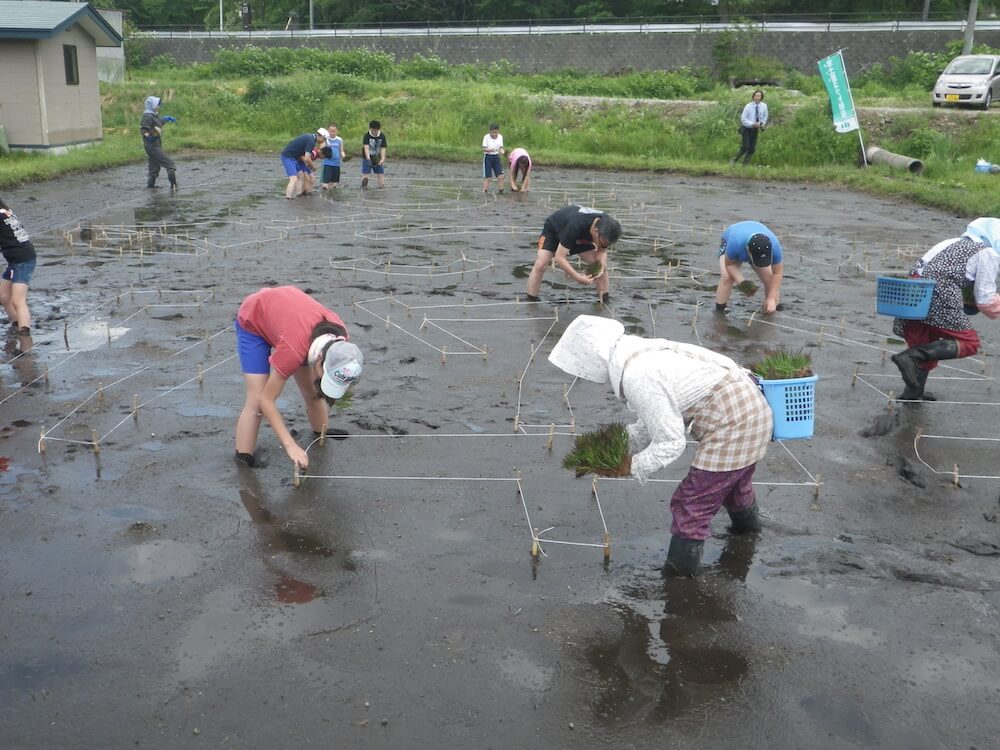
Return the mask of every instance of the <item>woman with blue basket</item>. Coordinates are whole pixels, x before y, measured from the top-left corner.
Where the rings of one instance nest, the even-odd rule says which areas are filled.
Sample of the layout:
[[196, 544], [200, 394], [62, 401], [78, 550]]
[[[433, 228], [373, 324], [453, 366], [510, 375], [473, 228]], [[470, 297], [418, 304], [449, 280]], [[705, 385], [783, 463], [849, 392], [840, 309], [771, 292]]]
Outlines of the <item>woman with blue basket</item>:
[[699, 443], [688, 473], [671, 497], [672, 536], [663, 570], [664, 576], [696, 576], [712, 520], [721, 507], [726, 506], [735, 533], [759, 532], [761, 528], [752, 478], [757, 462], [765, 456], [773, 431], [773, 413], [750, 374], [731, 359], [701, 347], [662, 339], [649, 339], [625, 334], [624, 326], [618, 321], [583, 314], [572, 321], [548, 358], [550, 362], [569, 374], [597, 383], [609, 382], [617, 397], [626, 400], [628, 408], [638, 414], [638, 420], [627, 427], [631, 453], [631, 477], [643, 483], [649, 475], [675, 461], [685, 451], [687, 429]]
[[930, 371], [941, 361], [973, 356], [979, 350], [980, 340], [968, 316], [980, 312], [992, 319], [1000, 318], [1000, 296], [997, 292], [997, 277], [1000, 272], [1000, 220], [993, 218], [980, 218], [970, 223], [963, 236], [940, 242], [917, 261], [910, 276], [935, 281], [928, 314], [922, 320], [894, 319], [893, 332], [907, 341], [908, 349], [891, 357], [903, 376], [905, 388], [898, 398], [902, 400], [935, 400], [924, 389]]

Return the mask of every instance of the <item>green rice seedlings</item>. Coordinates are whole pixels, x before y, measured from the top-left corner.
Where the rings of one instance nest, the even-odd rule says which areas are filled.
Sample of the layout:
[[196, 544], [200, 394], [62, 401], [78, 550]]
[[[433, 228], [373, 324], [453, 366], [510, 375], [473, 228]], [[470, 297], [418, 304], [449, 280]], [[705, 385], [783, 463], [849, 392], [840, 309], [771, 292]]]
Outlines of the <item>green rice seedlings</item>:
[[604, 425], [595, 430], [577, 436], [573, 448], [564, 458], [563, 467], [574, 471], [577, 477], [590, 473], [611, 477], [626, 476], [631, 473], [631, 460], [628, 437], [624, 427], [621, 423], [613, 423], [608, 425]]
[[808, 377], [812, 375], [811, 362], [811, 356], [800, 350], [796, 352], [786, 349], [780, 349], [766, 354], [762, 359], [750, 364], [748, 368], [759, 377], [765, 380], [778, 380]]
[[746, 296], [752, 296], [756, 294], [759, 288], [757, 284], [749, 280], [744, 280], [735, 286], [737, 291]]
[[602, 263], [598, 261], [595, 261], [587, 265], [586, 270], [587, 274], [595, 278], [599, 277], [603, 272], [603, 267]]

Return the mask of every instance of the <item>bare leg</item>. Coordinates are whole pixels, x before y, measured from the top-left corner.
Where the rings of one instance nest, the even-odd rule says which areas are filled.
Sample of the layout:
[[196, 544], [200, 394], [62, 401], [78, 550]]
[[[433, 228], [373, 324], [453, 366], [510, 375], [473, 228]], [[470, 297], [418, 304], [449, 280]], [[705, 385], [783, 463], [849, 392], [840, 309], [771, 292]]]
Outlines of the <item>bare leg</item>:
[[720, 280], [717, 288], [715, 300], [716, 304], [723, 305], [728, 303], [733, 287], [744, 280], [740, 268], [740, 264], [729, 264], [725, 255], [721, 255], [719, 260], [720, 262]]
[[329, 417], [329, 412], [325, 401], [316, 397], [314, 382], [314, 374], [312, 368], [304, 366], [295, 371], [294, 377], [304, 401], [309, 421], [314, 432], [321, 432], [328, 423]]
[[13, 283], [10, 295], [10, 307], [13, 311], [12, 319], [17, 321], [20, 327], [31, 327], [31, 317], [27, 302], [28, 285], [21, 283]]
[[239, 416], [236, 428], [236, 452], [241, 453], [252, 454], [255, 449], [262, 418], [259, 408], [259, 399], [270, 375], [258, 374], [244, 374], [244, 380], [246, 388], [246, 396], [245, 403]]
[[539, 248], [534, 265], [530, 273], [527, 285], [527, 294], [531, 296], [537, 297], [544, 274], [548, 269], [554, 256], [554, 254], [546, 250]]
[[288, 178], [288, 182], [285, 191], [285, 198], [290, 199], [294, 197], [296, 193], [295, 192], [298, 181], [298, 176], [292, 176]]
[[12, 304], [12, 282], [3, 279], [0, 283], [0, 303], [13, 323], [18, 323], [15, 310]]

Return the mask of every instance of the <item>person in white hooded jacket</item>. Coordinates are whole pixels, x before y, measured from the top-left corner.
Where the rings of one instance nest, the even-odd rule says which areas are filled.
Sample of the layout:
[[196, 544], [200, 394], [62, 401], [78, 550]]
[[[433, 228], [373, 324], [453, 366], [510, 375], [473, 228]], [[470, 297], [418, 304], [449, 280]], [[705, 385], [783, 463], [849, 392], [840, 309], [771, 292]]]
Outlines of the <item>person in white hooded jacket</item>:
[[672, 535], [663, 574], [696, 576], [712, 520], [722, 505], [728, 510], [735, 533], [756, 532], [761, 529], [752, 478], [757, 463], [765, 454], [773, 432], [773, 413], [749, 373], [731, 359], [702, 347], [660, 339], [651, 339], [625, 334], [624, 326], [615, 320], [583, 315], [573, 320], [549, 356], [549, 361], [568, 374], [598, 383], [609, 382], [617, 397], [625, 400], [639, 420], [627, 427], [632, 458], [630, 475], [642, 483], [651, 474], [676, 460], [685, 450], [688, 429], [699, 444], [688, 473], [671, 497]]

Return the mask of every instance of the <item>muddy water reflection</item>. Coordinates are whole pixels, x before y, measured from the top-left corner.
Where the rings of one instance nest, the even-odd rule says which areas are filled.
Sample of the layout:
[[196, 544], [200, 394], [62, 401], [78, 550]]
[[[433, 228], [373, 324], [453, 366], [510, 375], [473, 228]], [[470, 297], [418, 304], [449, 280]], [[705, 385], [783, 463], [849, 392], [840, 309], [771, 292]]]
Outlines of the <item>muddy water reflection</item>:
[[722, 573], [706, 574], [698, 579], [667, 579], [659, 593], [663, 601], [645, 591], [628, 592], [633, 596], [615, 607], [623, 628], [615, 640], [599, 640], [586, 648], [586, 656], [599, 681], [598, 696], [592, 703], [593, 714], [600, 723], [610, 724], [641, 719], [651, 723], [660, 723], [682, 717], [698, 709], [731, 700], [750, 673], [750, 660], [731, 633], [739, 620], [733, 599], [738, 589], [734, 582], [746, 579], [754, 551], [753, 538], [734, 537], [728, 540], [719, 561]]
[[355, 566], [349, 551], [332, 547], [315, 532], [305, 529], [277, 516], [265, 506], [259, 482], [253, 470], [240, 467], [241, 485], [239, 489], [240, 498], [257, 530], [264, 564], [277, 578], [269, 595], [283, 604], [304, 604], [322, 596], [324, 592], [314, 584], [300, 579], [281, 569], [275, 558], [280, 553], [334, 559], [344, 571], [355, 572]]

